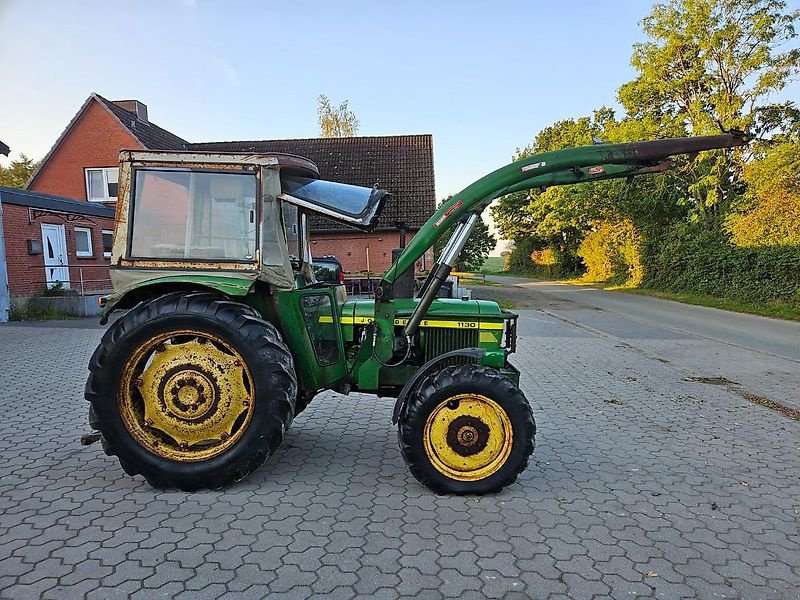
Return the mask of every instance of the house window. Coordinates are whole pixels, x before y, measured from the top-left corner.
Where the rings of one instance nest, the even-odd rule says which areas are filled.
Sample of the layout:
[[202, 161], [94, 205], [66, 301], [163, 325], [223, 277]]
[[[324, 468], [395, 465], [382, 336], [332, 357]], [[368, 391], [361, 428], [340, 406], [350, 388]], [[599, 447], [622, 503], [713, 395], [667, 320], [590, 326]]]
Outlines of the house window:
[[86, 187], [88, 200], [97, 202], [117, 200], [118, 179], [118, 167], [112, 168], [94, 168], [85, 170], [86, 176]]
[[109, 230], [102, 230], [103, 250], [103, 257], [110, 258], [112, 253], [113, 235], [113, 231]]
[[75, 235], [76, 253], [76, 257], [92, 257], [92, 252], [91, 229], [87, 228], [75, 227], [74, 231]]

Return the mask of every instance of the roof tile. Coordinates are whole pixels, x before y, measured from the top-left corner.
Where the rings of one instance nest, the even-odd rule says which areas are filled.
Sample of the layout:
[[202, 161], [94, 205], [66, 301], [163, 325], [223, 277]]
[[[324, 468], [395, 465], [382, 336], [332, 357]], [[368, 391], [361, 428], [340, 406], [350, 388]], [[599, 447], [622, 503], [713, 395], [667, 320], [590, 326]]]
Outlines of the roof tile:
[[[432, 140], [431, 134], [416, 135], [343, 137], [189, 143], [186, 149], [202, 151], [239, 152], [280, 152], [304, 156], [316, 163], [323, 179], [370, 187], [376, 184], [392, 194], [381, 216], [378, 229], [391, 230], [399, 220], [412, 229], [418, 229], [435, 211], [435, 191]], [[315, 231], [337, 231], [351, 229], [346, 226], [321, 218], [312, 218], [312, 226]]]
[[96, 98], [102, 103], [119, 119], [129, 132], [141, 142], [149, 150], [182, 150], [186, 149], [188, 142], [174, 134], [148, 121], [143, 121], [138, 118], [135, 113], [125, 110], [113, 102], [95, 94]]

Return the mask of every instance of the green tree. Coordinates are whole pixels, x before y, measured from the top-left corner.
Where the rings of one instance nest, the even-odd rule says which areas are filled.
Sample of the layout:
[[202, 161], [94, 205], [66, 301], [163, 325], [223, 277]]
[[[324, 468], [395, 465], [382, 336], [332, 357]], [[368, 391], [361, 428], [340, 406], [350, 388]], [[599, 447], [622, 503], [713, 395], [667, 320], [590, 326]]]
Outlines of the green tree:
[[337, 107], [332, 105], [328, 97], [321, 94], [318, 98], [318, 119], [321, 137], [351, 137], [357, 134], [359, 126], [359, 121], [353, 112], [348, 109], [348, 101], [346, 100]]
[[19, 159], [11, 161], [8, 167], [4, 167], [0, 166], [0, 185], [10, 187], [23, 188], [30, 177], [35, 170], [38, 163], [36, 163], [25, 155], [21, 154]]
[[[577, 250], [584, 234], [591, 226], [592, 221], [603, 218], [613, 210], [615, 186], [599, 182], [514, 193], [499, 199], [492, 208], [494, 219], [502, 236], [515, 242], [509, 264], [518, 270], [533, 269], [536, 262], [531, 262], [531, 255], [549, 250], [542, 255], [559, 257], [561, 273], [574, 272], [578, 266]], [[542, 130], [528, 147], [517, 151], [513, 159], [519, 160], [538, 153], [591, 144], [596, 137], [612, 142], [616, 125], [613, 110], [603, 107], [589, 117], [562, 120]], [[550, 272], [553, 265], [547, 265]]]
[[[638, 74], [636, 78], [619, 89], [619, 98], [630, 118], [649, 123], [659, 135], [687, 134], [706, 135], [733, 128], [748, 130], [759, 129], [759, 115], [779, 115], [778, 105], [769, 104], [770, 95], [783, 89], [800, 70], [800, 50], [794, 48], [784, 50], [786, 43], [796, 37], [795, 25], [800, 17], [800, 11], [787, 11], [784, 0], [672, 0], [656, 5], [641, 24], [648, 40], [635, 46], [631, 62]], [[748, 157], [745, 150], [702, 153], [697, 161], [686, 162], [680, 172], [686, 184], [684, 201], [691, 209], [691, 216], [709, 229], [718, 228], [726, 212], [743, 190], [742, 171]], [[780, 119], [768, 124], [772, 130], [784, 125]]]
[[728, 216], [725, 222], [725, 228], [731, 236], [731, 241], [738, 246], [750, 247], [791, 245], [800, 246], [800, 180], [797, 176], [800, 172], [800, 142], [785, 142], [779, 145], [769, 148], [762, 158], [749, 163], [745, 168], [745, 178], [748, 184], [748, 190], [741, 210]]
[[[457, 269], [462, 271], [471, 272], [479, 270], [485, 261], [489, 254], [495, 247], [497, 243], [497, 239], [494, 235], [490, 233], [488, 225], [480, 218], [457, 260]], [[442, 250], [452, 235], [455, 228], [453, 227], [435, 243], [434, 249], [437, 260]], [[450, 200], [453, 196], [449, 196], [443, 202]]]

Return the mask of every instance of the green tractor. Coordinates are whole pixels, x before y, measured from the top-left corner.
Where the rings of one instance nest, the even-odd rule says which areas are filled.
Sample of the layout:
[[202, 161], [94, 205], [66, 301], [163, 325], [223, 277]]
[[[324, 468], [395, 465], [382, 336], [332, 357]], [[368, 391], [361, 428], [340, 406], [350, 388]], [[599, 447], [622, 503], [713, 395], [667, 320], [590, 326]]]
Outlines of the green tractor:
[[[507, 359], [516, 347], [516, 315], [500, 309], [495, 302], [439, 298], [439, 291], [482, 212], [497, 197], [515, 191], [641, 174], [670, 168], [669, 156], [745, 144], [746, 136], [735, 132], [726, 135], [589, 146], [544, 153], [510, 164], [483, 177], [439, 207], [383, 275], [372, 299], [347, 300], [344, 286], [315, 280], [310, 248], [309, 217], [312, 213], [367, 231], [375, 226], [388, 194], [381, 190], [321, 180], [313, 162], [293, 155], [122, 151], [111, 274], [115, 292], [102, 299], [104, 323], [113, 311], [128, 310], [111, 324], [90, 361], [85, 396], [90, 403], [89, 421], [108, 454], [117, 456], [127, 474], [141, 474], [154, 486], [190, 490], [221, 487], [246, 477], [276, 450], [295, 416], [321, 391], [356, 392], [396, 398], [393, 415], [402, 456], [417, 480], [438, 492], [464, 494], [495, 492], [514, 481], [526, 466], [534, 447], [535, 423], [531, 408], [518, 386], [520, 373]], [[413, 265], [444, 233], [455, 229], [419, 292], [413, 284]]]

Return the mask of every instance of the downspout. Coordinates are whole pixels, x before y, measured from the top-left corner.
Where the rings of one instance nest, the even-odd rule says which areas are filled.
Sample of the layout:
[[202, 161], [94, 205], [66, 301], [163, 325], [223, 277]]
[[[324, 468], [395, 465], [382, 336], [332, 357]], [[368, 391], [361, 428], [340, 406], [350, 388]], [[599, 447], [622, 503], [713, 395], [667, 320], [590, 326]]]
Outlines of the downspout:
[[4, 236], [2, 198], [0, 198], [0, 323], [4, 323], [9, 320], [10, 300], [10, 294], [6, 261]]

